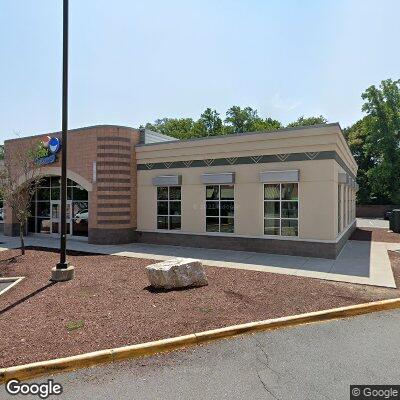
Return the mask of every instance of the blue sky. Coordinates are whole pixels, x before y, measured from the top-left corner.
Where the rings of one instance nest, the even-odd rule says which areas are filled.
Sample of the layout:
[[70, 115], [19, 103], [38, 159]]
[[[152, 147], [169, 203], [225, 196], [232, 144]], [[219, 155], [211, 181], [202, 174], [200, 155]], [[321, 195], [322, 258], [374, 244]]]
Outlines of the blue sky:
[[[330, 122], [339, 121], [344, 128], [361, 117], [362, 91], [386, 78], [400, 79], [399, 25], [400, 1], [396, 0], [285, 0], [202, 0], [194, 1], [70, 0], [70, 91], [69, 128], [105, 123], [135, 126], [163, 117], [197, 117], [208, 105], [223, 114], [231, 105], [252, 106], [264, 117], [269, 116], [287, 123], [302, 115], [325, 115]], [[0, 0], [0, 142], [17, 134], [22, 136], [61, 130], [62, 0]]]

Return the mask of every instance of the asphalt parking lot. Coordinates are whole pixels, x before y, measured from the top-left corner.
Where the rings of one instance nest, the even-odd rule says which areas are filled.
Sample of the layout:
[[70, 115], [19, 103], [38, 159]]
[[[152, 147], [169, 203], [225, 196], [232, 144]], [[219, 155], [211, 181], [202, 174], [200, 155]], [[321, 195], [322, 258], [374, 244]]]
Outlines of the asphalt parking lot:
[[[77, 371], [53, 376], [54, 381], [63, 385], [63, 394], [51, 398], [72, 400], [99, 399], [152, 399], [172, 400], [181, 399], [285, 399], [322, 399], [349, 400], [350, 384], [399, 384], [400, 356], [400, 310], [395, 310], [328, 322], [324, 322], [273, 331], [241, 336], [235, 339], [224, 340], [175, 352]], [[7, 395], [3, 386], [0, 390], [0, 399], [28, 397]], [[35, 382], [45, 382], [48, 378], [40, 377]]]

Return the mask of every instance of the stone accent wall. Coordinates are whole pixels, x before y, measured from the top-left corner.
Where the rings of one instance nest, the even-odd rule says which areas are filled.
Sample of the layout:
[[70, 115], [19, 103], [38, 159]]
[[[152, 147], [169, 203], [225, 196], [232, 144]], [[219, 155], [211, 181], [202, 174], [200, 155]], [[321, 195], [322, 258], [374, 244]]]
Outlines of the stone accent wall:
[[206, 248], [227, 250], [246, 251], [274, 254], [281, 254], [293, 256], [312, 257], [331, 259], [336, 259], [351, 234], [355, 229], [355, 221], [353, 224], [338, 242], [334, 243], [317, 242], [297, 240], [289, 240], [237, 237], [218, 236], [210, 235], [180, 234], [155, 232], [137, 232], [137, 242], [146, 243], [168, 245], [175, 245], [200, 248]]

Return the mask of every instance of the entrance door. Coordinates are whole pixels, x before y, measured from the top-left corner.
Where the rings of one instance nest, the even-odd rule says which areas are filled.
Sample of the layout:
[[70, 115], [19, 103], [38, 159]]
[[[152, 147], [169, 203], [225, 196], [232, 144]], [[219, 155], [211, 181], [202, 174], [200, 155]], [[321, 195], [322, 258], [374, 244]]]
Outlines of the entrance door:
[[[61, 226], [60, 218], [61, 214], [61, 201], [51, 201], [50, 228], [52, 234], [60, 234]], [[69, 236], [72, 232], [71, 213], [72, 201], [67, 201], [66, 216], [66, 220], [67, 224], [66, 231]]]

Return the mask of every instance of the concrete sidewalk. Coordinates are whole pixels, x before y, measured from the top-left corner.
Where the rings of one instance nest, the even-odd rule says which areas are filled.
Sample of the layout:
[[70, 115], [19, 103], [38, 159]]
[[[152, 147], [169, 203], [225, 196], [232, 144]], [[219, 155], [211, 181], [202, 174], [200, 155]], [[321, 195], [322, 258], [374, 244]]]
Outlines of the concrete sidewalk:
[[[128, 257], [160, 260], [164, 260], [174, 257], [183, 257], [200, 259], [206, 265], [284, 274], [336, 281], [394, 288], [396, 286], [387, 250], [393, 250], [400, 249], [400, 244], [362, 241], [348, 241], [338, 258], [334, 260], [319, 258], [289, 256], [250, 252], [209, 249], [135, 243], [123, 245], [96, 245], [88, 244], [87, 241], [70, 239], [68, 243], [68, 249], [73, 250]], [[25, 245], [55, 248], [59, 248], [59, 240], [53, 237], [35, 236], [27, 236]], [[1, 250], [19, 247], [19, 238], [0, 235]]]
[[389, 221], [387, 220], [382, 219], [378, 218], [358, 218], [357, 217], [356, 222], [358, 228], [381, 228], [389, 230]]

